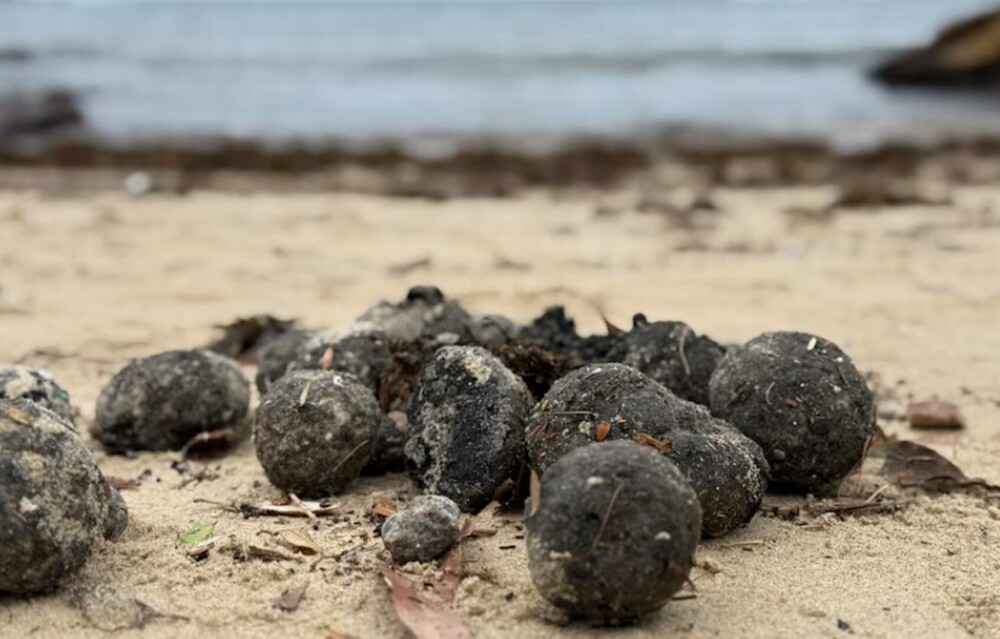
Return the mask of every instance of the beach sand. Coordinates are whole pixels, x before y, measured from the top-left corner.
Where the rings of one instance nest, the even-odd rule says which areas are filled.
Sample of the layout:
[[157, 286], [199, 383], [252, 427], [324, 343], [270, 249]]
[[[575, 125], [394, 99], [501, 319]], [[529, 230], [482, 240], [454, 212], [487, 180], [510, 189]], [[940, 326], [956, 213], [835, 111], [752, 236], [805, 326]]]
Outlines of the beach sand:
[[[583, 331], [604, 331], [601, 315], [626, 328], [636, 311], [657, 319], [679, 319], [725, 343], [741, 342], [767, 330], [794, 329], [816, 332], [843, 346], [861, 370], [877, 377], [884, 412], [903, 411], [909, 398], [940, 397], [957, 403], [969, 422], [966, 431], [945, 434], [913, 431], [902, 421], [879, 419], [887, 432], [931, 445], [972, 476], [1000, 482], [1000, 188], [957, 188], [949, 206], [866, 210], [825, 216], [804, 214], [834, 197], [831, 188], [718, 190], [712, 195], [720, 210], [679, 224], [674, 216], [634, 211], [638, 191], [626, 187], [611, 193], [533, 191], [507, 199], [456, 199], [440, 202], [345, 194], [194, 193], [133, 198], [114, 192], [46, 196], [26, 191], [0, 193], [0, 359], [49, 369], [71, 393], [81, 431], [89, 428], [101, 386], [131, 358], [173, 348], [206, 345], [217, 333], [212, 327], [243, 315], [268, 312], [314, 327], [343, 326], [380, 299], [399, 300], [413, 283], [434, 283], [474, 312], [499, 312], [525, 322], [552, 304], [565, 304]], [[206, 466], [195, 462], [184, 476], [171, 466], [177, 454], [141, 454], [133, 459], [108, 456], [86, 435], [105, 475], [126, 479], [143, 476], [140, 487], [122, 492], [132, 514], [124, 539], [100, 546], [84, 569], [51, 595], [0, 599], [0, 633], [5, 637], [205, 637], [391, 638], [408, 636], [394, 614], [378, 567], [388, 559], [368, 512], [380, 496], [401, 504], [419, 491], [403, 476], [362, 479], [338, 500], [341, 515], [311, 524], [302, 519], [246, 518], [198, 501], [258, 503], [281, 494], [267, 483], [249, 442]], [[479, 638], [637, 637], [1000, 637], [1000, 504], [973, 495], [915, 496], [891, 488], [881, 496], [913, 502], [898, 513], [796, 521], [758, 515], [747, 527], [701, 545], [686, 595], [637, 627], [612, 631], [558, 623], [530, 584], [518, 515], [485, 516], [497, 535], [469, 540], [455, 607]], [[234, 543], [274, 544], [264, 530], [307, 529], [328, 557], [283, 561], [238, 561], [219, 548]], [[215, 522], [216, 549], [200, 564], [189, 559], [178, 536], [199, 522]], [[296, 612], [272, 608], [275, 597], [306, 582], [309, 588]], [[849, 482], [844, 496], [865, 498], [878, 480]], [[802, 499], [769, 497], [769, 503], [804, 503]]]

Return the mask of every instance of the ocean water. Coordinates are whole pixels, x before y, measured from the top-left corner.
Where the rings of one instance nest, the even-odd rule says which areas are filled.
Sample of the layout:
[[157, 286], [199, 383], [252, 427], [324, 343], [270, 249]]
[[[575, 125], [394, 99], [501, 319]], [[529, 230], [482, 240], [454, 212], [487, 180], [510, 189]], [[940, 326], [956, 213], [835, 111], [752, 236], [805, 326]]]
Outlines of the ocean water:
[[120, 141], [205, 136], [278, 140], [375, 139], [466, 136], [507, 136], [542, 139], [576, 135], [643, 136], [678, 127], [796, 136], [817, 134], [851, 144], [883, 136], [945, 131], [1000, 130], [1000, 98], [887, 90], [870, 81], [865, 72], [886, 55], [927, 41], [944, 23], [997, 5], [985, 0], [572, 0], [529, 2], [494, 0], [307, 1], [287, 0], [78, 0], [74, 2], [0, 2], [0, 93], [65, 87], [79, 94], [88, 126], [99, 135]]

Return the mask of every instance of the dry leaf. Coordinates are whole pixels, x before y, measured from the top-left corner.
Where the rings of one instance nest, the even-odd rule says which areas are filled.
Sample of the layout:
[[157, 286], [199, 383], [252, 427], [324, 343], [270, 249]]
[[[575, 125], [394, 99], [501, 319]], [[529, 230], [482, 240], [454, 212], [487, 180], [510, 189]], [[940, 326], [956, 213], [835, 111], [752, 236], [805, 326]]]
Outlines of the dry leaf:
[[442, 576], [431, 584], [432, 589], [444, 602], [449, 603], [453, 600], [462, 578], [462, 566], [463, 560], [462, 539], [459, 539], [449, 552], [441, 559], [440, 564]]
[[374, 514], [387, 518], [396, 513], [397, 509], [395, 505], [389, 497], [385, 495], [379, 495], [376, 499], [376, 503], [373, 505], [372, 510]]
[[919, 429], [946, 429], [957, 430], [965, 427], [965, 423], [958, 407], [954, 403], [935, 399], [911, 403], [907, 410], [907, 417], [912, 427]]
[[607, 335], [612, 336], [619, 335], [625, 333], [625, 331], [619, 327], [613, 324], [602, 314], [601, 317], [604, 323], [607, 330]]
[[969, 481], [966, 475], [954, 464], [936, 452], [926, 447], [907, 440], [892, 442], [881, 472], [892, 481], [902, 486], [912, 486], [938, 488], [961, 486]]
[[634, 435], [632, 439], [635, 443], [655, 449], [658, 453], [665, 454], [671, 450], [671, 443], [669, 439], [665, 438], [660, 439], [646, 433], [641, 432]]
[[534, 515], [540, 506], [541, 496], [541, 483], [538, 475], [533, 469], [531, 470], [529, 492], [531, 504], [529, 515]]
[[318, 555], [322, 554], [322, 549], [309, 534], [303, 531], [292, 529], [284, 529], [271, 534], [276, 537], [277, 543], [291, 550], [299, 552], [306, 555]]
[[393, 607], [399, 619], [413, 634], [418, 639], [471, 639], [472, 635], [462, 618], [443, 604], [421, 591], [418, 585], [386, 565], [379, 570], [390, 589]]
[[284, 551], [272, 548], [251, 544], [238, 544], [219, 549], [232, 553], [235, 559], [242, 561], [248, 561], [252, 559], [259, 559], [265, 561], [302, 561], [298, 557]]
[[597, 424], [595, 435], [595, 439], [599, 442], [604, 441], [607, 437], [610, 432], [611, 428], [611, 424], [606, 421], [602, 421]]
[[272, 602], [272, 607], [285, 612], [292, 612], [298, 609], [308, 587], [308, 581], [299, 587], [284, 591], [283, 593]]

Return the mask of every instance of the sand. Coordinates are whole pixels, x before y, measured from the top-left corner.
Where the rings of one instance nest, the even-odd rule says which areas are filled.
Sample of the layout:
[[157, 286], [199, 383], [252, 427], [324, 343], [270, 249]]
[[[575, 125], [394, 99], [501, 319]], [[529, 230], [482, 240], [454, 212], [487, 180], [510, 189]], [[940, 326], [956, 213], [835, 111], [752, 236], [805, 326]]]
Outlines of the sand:
[[[30, 192], [0, 192], [0, 360], [48, 368], [71, 393], [83, 430], [90, 426], [99, 389], [129, 358], [209, 342], [216, 324], [264, 311], [317, 327], [344, 325], [380, 298], [399, 299], [412, 283], [435, 283], [475, 312], [501, 312], [526, 321], [551, 304], [566, 304], [584, 330], [603, 330], [600, 313], [626, 327], [636, 310], [658, 319], [680, 319], [724, 342], [738, 342], [770, 329], [806, 329], [836, 341], [893, 396], [883, 402], [884, 414], [904, 410], [908, 398], [942, 397], [960, 405], [969, 428], [949, 435], [912, 431], [903, 421], [879, 420], [887, 431], [932, 445], [970, 474], [1000, 484], [1000, 188], [958, 188], [951, 206], [870, 210], [818, 217], [785, 212], [789, 208], [818, 206], [833, 196], [829, 188], [716, 191], [720, 212], [683, 229], [667, 216], [634, 212], [635, 193], [530, 192], [510, 199], [434, 202], [345, 194], [231, 194], [210, 192], [130, 198], [115, 192], [45, 196]], [[129, 479], [145, 474], [139, 487], [123, 492], [131, 511], [131, 525], [121, 542], [102, 545], [84, 569], [50, 596], [0, 599], [3, 637], [335, 637], [405, 637], [376, 568], [387, 559], [368, 511], [380, 495], [400, 502], [417, 491], [403, 476], [363, 479], [339, 500], [342, 515], [310, 525], [301, 519], [246, 519], [197, 500], [257, 503], [280, 494], [267, 483], [248, 441], [226, 457], [181, 474], [170, 466], [176, 454], [142, 454], [133, 459], [107, 456], [88, 438], [104, 474]], [[478, 637], [841, 637], [1000, 637], [1000, 505], [971, 495], [919, 496], [901, 513], [839, 519], [828, 515], [806, 524], [762, 516], [725, 538], [701, 544], [689, 594], [636, 628], [611, 631], [559, 624], [530, 585], [517, 515], [493, 519], [498, 535], [467, 541], [465, 573], [455, 604]], [[201, 564], [190, 560], [177, 536], [198, 522], [214, 522], [217, 547], [241, 543], [274, 544], [264, 531], [307, 529], [328, 556], [321, 561], [239, 561], [217, 548]], [[281, 613], [270, 605], [282, 592], [309, 582], [299, 610]], [[846, 496], [866, 496], [878, 480], [870, 477], [845, 486]], [[150, 618], [136, 600], [167, 616]], [[397, 267], [426, 258], [429, 262], [410, 270]], [[883, 496], [911, 499], [890, 488]]]

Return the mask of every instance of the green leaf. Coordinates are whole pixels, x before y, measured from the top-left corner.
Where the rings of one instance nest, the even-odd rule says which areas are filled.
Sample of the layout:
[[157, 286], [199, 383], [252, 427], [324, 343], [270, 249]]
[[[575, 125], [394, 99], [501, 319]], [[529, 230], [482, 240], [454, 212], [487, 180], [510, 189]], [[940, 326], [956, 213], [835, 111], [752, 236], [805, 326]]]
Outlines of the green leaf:
[[180, 540], [184, 543], [190, 545], [195, 545], [204, 542], [213, 536], [215, 527], [215, 522], [204, 522], [197, 524], [185, 533], [180, 536]]

